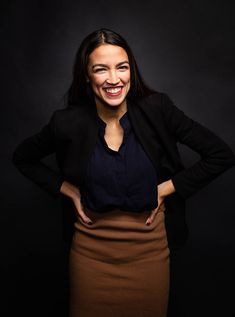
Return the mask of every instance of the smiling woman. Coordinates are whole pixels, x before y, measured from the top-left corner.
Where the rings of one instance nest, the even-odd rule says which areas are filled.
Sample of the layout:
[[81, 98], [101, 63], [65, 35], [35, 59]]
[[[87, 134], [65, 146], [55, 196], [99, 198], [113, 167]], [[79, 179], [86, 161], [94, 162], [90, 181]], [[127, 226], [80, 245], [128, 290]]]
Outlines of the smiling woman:
[[[109, 107], [118, 107], [118, 112], [123, 113], [127, 111], [126, 98], [130, 88], [130, 70], [128, 57], [126, 51], [121, 47], [114, 45], [106, 44], [102, 44], [93, 51], [89, 56], [89, 62], [87, 67], [88, 71], [88, 75], [87, 80], [89, 80], [93, 91], [96, 104], [98, 108], [98, 112], [101, 117], [107, 116], [108, 117], [115, 113], [115, 109]], [[107, 105], [105, 109], [105, 105]]]
[[[86, 36], [79, 46], [74, 65], [72, 82], [67, 94], [67, 107], [55, 111], [46, 125], [37, 133], [19, 144], [13, 154], [13, 163], [24, 175], [49, 192], [61, 198], [64, 215], [64, 231], [69, 247], [70, 317], [101, 317], [108, 316], [137, 317], [166, 317], [168, 308], [170, 265], [170, 250], [181, 247], [186, 241], [188, 230], [185, 219], [185, 200], [235, 164], [235, 156], [227, 144], [211, 131], [189, 117], [173, 103], [166, 94], [152, 90], [144, 83], [129, 45], [120, 35], [111, 30], [102, 28]], [[188, 168], [184, 168], [177, 146], [178, 142], [185, 144], [200, 155], [200, 160]], [[42, 158], [52, 153], [56, 154], [59, 170], [58, 174], [40, 161]]]

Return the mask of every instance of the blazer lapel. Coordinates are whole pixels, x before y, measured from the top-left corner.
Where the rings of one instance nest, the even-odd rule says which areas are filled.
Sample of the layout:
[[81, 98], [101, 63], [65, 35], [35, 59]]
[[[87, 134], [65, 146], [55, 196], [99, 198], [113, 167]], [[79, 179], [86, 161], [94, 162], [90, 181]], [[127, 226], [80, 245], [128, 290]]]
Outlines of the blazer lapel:
[[155, 168], [158, 169], [160, 168], [160, 160], [162, 153], [162, 148], [157, 140], [157, 137], [155, 132], [150, 126], [147, 118], [145, 114], [139, 106], [138, 104], [130, 100], [127, 100], [127, 106], [131, 123], [134, 131], [138, 139], [149, 158], [152, 162]]
[[177, 147], [174, 141], [167, 132], [161, 113], [158, 106], [155, 102], [146, 101], [146, 97], [138, 102], [128, 101], [128, 108], [133, 126], [133, 128], [137, 135], [147, 154], [148, 154], [154, 165], [158, 170], [162, 169], [162, 170], [166, 169], [172, 173], [182, 168], [182, 164], [179, 160], [179, 157], [175, 155], [175, 151], [177, 151]]

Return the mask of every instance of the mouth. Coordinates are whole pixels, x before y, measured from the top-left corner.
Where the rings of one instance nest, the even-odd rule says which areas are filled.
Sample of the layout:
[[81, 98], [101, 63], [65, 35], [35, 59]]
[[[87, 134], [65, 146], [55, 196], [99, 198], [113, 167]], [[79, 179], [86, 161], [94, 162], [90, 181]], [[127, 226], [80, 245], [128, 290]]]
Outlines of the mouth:
[[107, 96], [110, 97], [116, 97], [122, 94], [123, 88], [123, 86], [119, 86], [117, 87], [113, 88], [115, 87], [104, 88], [104, 90]]

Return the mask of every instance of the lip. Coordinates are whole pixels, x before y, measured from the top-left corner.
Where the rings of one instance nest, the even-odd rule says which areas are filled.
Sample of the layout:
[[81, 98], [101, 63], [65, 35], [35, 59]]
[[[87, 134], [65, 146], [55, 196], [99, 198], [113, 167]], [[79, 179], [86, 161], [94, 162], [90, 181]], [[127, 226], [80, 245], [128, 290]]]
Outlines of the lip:
[[[117, 97], [121, 95], [123, 91], [123, 86], [117, 86], [115, 87], [108, 87], [104, 88], [105, 94], [109, 97]], [[106, 91], [106, 89], [111, 89], [109, 88], [113, 88], [113, 89], [117, 88], [121, 88], [120, 91], [119, 91], [116, 93], [111, 93]]]
[[119, 88], [123, 88], [123, 86], [109, 86], [107, 87], [103, 87], [103, 89], [107, 89], [114, 88], [112, 89]]

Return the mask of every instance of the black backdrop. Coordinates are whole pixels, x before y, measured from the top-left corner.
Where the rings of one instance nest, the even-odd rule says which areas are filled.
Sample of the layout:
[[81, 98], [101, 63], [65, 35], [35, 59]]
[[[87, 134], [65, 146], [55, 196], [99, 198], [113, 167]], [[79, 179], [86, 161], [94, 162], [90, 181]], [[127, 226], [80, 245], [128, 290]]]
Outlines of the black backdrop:
[[[4, 287], [3, 307], [5, 311], [2, 316], [15, 316], [14, 311], [25, 316], [66, 316], [67, 302], [66, 259], [62, 236], [61, 209], [58, 201], [50, 196], [20, 174], [11, 163], [12, 152], [18, 143], [41, 128], [55, 109], [63, 106], [62, 98], [70, 83], [74, 56], [81, 40], [94, 29], [105, 27], [115, 30], [126, 38], [133, 50], [142, 74], [148, 84], [157, 90], [167, 93], [185, 113], [208, 127], [221, 137], [235, 150], [234, 135], [234, 54], [235, 21], [232, 1], [143, 1], [139, 3], [135, 1], [116, 2], [98, 1], [22, 1], [1, 1], [2, 64], [1, 71], [2, 86], [1, 145], [2, 188], [1, 193], [1, 231], [4, 235], [1, 248], [1, 258]], [[235, 205], [234, 185], [235, 169], [233, 168], [222, 175], [187, 201], [187, 220], [190, 231], [190, 238], [187, 245], [173, 257], [172, 282], [172, 293], [174, 300], [172, 307], [173, 316], [189, 317], [200, 316], [235, 316], [234, 295], [235, 239], [234, 235]], [[179, 147], [187, 167], [198, 158], [197, 154], [183, 146]], [[50, 166], [55, 166], [54, 156], [45, 159]], [[176, 314], [176, 305], [181, 312]]]

